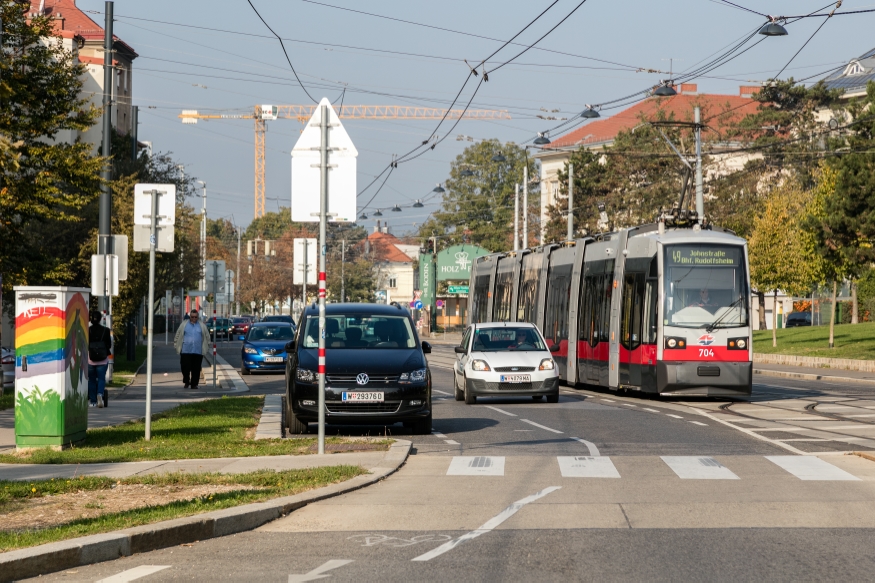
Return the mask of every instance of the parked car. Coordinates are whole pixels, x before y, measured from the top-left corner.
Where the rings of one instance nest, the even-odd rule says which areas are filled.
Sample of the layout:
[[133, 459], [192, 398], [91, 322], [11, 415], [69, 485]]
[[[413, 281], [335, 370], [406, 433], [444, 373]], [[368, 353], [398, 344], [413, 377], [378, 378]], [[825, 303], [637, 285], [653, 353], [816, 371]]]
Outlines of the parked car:
[[288, 323], [294, 327], [296, 325], [293, 317], [288, 315], [272, 315], [263, 317], [262, 322], [277, 322]]
[[2, 370], [3, 376], [2, 385], [3, 389], [14, 388], [15, 382], [15, 351], [6, 347], [2, 347], [0, 350], [0, 363], [2, 363]]
[[[431, 377], [425, 355], [431, 352], [430, 343], [420, 341], [406, 309], [399, 306], [374, 304], [335, 303], [325, 306], [325, 364], [326, 368], [325, 421], [332, 424], [389, 425], [400, 422], [417, 434], [430, 434], [432, 421]], [[289, 356], [286, 372], [287, 411], [286, 416], [290, 433], [307, 433], [308, 423], [318, 421], [318, 365], [319, 311], [313, 304], [303, 312], [295, 339], [285, 346]]]
[[286, 323], [282, 322], [260, 322], [251, 324], [241, 350], [241, 375], [248, 375], [253, 371], [274, 371], [281, 372], [285, 370], [287, 358], [285, 344], [294, 339], [294, 328]]
[[811, 312], [793, 312], [788, 314], [785, 323], [785, 328], [788, 328], [804, 326], [812, 326]]
[[211, 338], [220, 338], [218, 337], [226, 338], [229, 336], [230, 328], [230, 319], [226, 318], [218, 318], [214, 321], [211, 316], [206, 323], [210, 334]]
[[471, 404], [476, 403], [478, 396], [530, 396], [536, 401], [546, 396], [549, 403], [557, 403], [559, 395], [558, 369], [550, 351], [559, 349], [558, 345], [548, 348], [543, 337], [537, 327], [528, 323], [504, 323], [498, 322], [471, 325], [467, 327], [460, 346], [456, 347], [457, 361], [454, 367], [454, 395], [456, 400]]
[[247, 333], [253, 321], [251, 317], [242, 316], [231, 318], [231, 326], [230, 331], [232, 338], [242, 340]]

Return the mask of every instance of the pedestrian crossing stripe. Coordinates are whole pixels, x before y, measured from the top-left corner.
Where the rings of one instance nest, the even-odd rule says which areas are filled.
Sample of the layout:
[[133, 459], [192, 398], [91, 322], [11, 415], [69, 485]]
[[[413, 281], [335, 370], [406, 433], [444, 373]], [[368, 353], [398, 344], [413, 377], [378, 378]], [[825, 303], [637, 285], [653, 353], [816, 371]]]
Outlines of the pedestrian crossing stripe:
[[737, 475], [713, 458], [709, 457], [685, 456], [661, 456], [661, 459], [682, 479], [740, 479]]
[[766, 456], [767, 459], [802, 480], [831, 481], [857, 481], [859, 478], [819, 458], [807, 456]]
[[462, 476], [504, 476], [505, 457], [501, 456], [454, 456], [447, 471], [447, 475]]
[[616, 469], [609, 457], [575, 456], [560, 456], [557, 457], [562, 477], [569, 477], [596, 478], [620, 478], [620, 474]]

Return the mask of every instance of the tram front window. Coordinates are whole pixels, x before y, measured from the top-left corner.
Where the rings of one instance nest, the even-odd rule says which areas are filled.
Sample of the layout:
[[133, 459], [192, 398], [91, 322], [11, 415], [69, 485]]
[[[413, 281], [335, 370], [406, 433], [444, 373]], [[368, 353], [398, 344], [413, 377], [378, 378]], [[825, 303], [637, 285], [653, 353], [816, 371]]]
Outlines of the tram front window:
[[709, 245], [672, 245], [665, 248], [664, 274], [665, 296], [664, 325], [694, 328], [709, 326], [716, 322], [718, 327], [738, 327], [748, 325], [749, 297], [742, 247]]

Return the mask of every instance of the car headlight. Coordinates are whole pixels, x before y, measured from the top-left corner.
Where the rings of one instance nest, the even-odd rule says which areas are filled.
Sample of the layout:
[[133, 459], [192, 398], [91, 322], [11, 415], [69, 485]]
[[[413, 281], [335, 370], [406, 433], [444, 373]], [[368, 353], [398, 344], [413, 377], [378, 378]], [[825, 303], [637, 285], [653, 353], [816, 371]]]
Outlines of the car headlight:
[[414, 383], [421, 382], [425, 381], [426, 377], [427, 369], [420, 369], [409, 372], [401, 373], [399, 380], [400, 383]]
[[299, 381], [311, 383], [317, 381], [317, 373], [313, 371], [308, 370], [300, 368], [296, 370], [296, 377]]
[[544, 358], [541, 362], [539, 366], [539, 370], [543, 371], [544, 370], [553, 370], [555, 367], [554, 361], [548, 358]]
[[249, 346], [245, 346], [243, 349], [244, 353], [249, 354], [258, 354], [258, 350], [254, 348]]
[[487, 363], [483, 360], [473, 360], [471, 363], [472, 369], [475, 371], [490, 371], [491, 369]]

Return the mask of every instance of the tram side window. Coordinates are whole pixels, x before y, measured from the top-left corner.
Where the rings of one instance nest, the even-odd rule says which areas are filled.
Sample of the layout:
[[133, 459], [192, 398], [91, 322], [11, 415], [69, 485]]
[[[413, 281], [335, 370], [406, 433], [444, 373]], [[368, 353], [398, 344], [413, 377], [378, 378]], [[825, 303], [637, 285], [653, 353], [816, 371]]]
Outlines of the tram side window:
[[621, 342], [628, 350], [633, 350], [641, 344], [641, 327], [643, 306], [644, 284], [644, 273], [630, 273], [625, 275], [623, 291], [623, 309], [621, 327]]
[[528, 280], [523, 282], [520, 292], [518, 304], [518, 310], [517, 321], [522, 322], [533, 322], [533, 312], [535, 305], [537, 286], [537, 280]]
[[489, 275], [484, 276], [479, 276], [475, 278], [475, 285], [474, 294], [471, 311], [472, 319], [473, 324], [483, 322], [487, 319], [488, 301]]
[[498, 286], [496, 290], [496, 294], [494, 300], [494, 314], [493, 321], [505, 322], [510, 320], [511, 300], [511, 288], [510, 284], [505, 283]]
[[613, 274], [612, 272], [602, 276], [602, 292], [600, 295], [600, 303], [599, 328], [600, 332], [599, 336], [600, 340], [606, 342], [610, 340], [610, 316], [613, 287], [612, 284]]
[[581, 308], [579, 317], [578, 340], [583, 341], [589, 341], [591, 338], [591, 328], [593, 320], [592, 316], [593, 294], [593, 278], [590, 276], [582, 278], [582, 288], [580, 296], [582, 299]]
[[644, 285], [644, 309], [642, 335], [642, 344], [656, 344], [657, 340], [658, 308], [658, 293], [657, 286], [659, 281], [655, 278], [648, 278]]
[[568, 309], [570, 289], [570, 278], [562, 276], [554, 278], [550, 282], [544, 333], [551, 340], [558, 343], [560, 340], [568, 338], [567, 322], [568, 316]]

